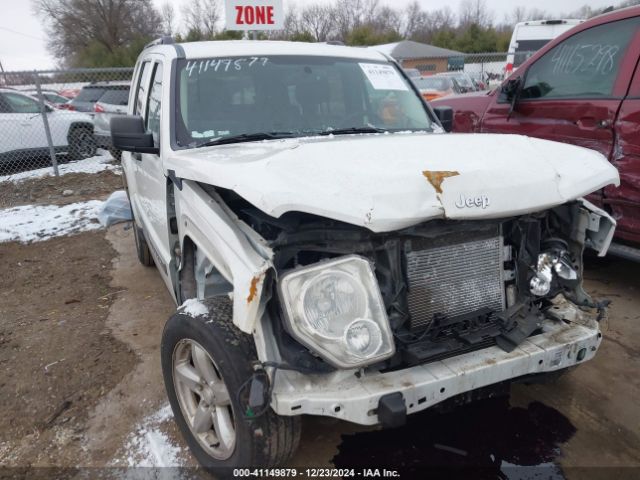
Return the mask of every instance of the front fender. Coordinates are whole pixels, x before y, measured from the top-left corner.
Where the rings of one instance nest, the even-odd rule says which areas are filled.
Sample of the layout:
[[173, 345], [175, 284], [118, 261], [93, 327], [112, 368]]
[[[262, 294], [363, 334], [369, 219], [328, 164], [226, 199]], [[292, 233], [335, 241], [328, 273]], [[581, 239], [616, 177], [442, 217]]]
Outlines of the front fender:
[[182, 184], [182, 190], [176, 190], [176, 209], [179, 236], [183, 248], [185, 238], [189, 238], [229, 283], [233, 285], [233, 323], [245, 333], [252, 333], [256, 322], [264, 310], [263, 286], [268, 271], [273, 268], [272, 259], [274, 254], [262, 238], [245, 224], [219, 199], [207, 192], [195, 182], [184, 180]]

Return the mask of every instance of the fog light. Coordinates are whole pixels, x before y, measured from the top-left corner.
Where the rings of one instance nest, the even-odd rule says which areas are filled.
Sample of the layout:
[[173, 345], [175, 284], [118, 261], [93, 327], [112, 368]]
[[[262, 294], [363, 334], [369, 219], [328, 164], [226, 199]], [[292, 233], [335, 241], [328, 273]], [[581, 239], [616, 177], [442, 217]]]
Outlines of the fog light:
[[345, 333], [345, 341], [350, 352], [359, 357], [364, 358], [376, 353], [380, 348], [382, 344], [381, 331], [377, 324], [370, 320], [360, 319], [353, 322], [347, 329]]

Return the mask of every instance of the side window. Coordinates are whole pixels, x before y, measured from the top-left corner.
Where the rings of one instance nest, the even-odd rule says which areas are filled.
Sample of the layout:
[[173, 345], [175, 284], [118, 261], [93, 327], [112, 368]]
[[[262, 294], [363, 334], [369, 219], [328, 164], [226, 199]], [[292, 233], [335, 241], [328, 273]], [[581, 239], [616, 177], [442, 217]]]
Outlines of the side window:
[[151, 64], [148, 60], [142, 64], [138, 80], [134, 112], [135, 115], [143, 115], [143, 108], [146, 102], [147, 96], [147, 91], [148, 81], [151, 71]]
[[1, 93], [0, 96], [0, 113], [12, 113], [12, 111], [8, 103], [5, 98]]
[[34, 99], [23, 95], [6, 92], [4, 95], [7, 102], [11, 110], [15, 113], [22, 113], [35, 114], [40, 113], [40, 108], [38, 102]]
[[154, 65], [155, 66], [151, 83], [146, 113], [146, 118], [145, 125], [148, 132], [152, 133], [155, 146], [159, 146], [160, 130], [161, 105], [162, 87], [162, 74], [163, 70], [161, 62]]
[[549, 51], [529, 68], [521, 96], [522, 99], [535, 99], [594, 98], [611, 96], [623, 57], [638, 27], [638, 17], [597, 26], [573, 35]]

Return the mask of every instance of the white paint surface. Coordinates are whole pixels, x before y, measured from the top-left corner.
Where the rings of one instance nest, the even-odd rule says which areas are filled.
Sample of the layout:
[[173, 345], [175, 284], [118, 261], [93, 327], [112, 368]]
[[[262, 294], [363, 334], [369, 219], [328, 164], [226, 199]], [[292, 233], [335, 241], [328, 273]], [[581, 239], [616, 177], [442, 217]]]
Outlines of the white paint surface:
[[[393, 231], [433, 219], [484, 219], [505, 217], [544, 210], [584, 196], [607, 185], [619, 183], [618, 172], [600, 153], [580, 147], [516, 135], [415, 133], [402, 135], [347, 135], [321, 140], [314, 138], [245, 143], [182, 151], [165, 160], [165, 168], [175, 170], [176, 176], [233, 190], [248, 201], [271, 216], [278, 217], [289, 211], [301, 211], [365, 227], [375, 232]], [[441, 183], [442, 194], [423, 176], [423, 172], [458, 172]], [[461, 197], [474, 199], [481, 198], [488, 201], [468, 203], [460, 209]]]

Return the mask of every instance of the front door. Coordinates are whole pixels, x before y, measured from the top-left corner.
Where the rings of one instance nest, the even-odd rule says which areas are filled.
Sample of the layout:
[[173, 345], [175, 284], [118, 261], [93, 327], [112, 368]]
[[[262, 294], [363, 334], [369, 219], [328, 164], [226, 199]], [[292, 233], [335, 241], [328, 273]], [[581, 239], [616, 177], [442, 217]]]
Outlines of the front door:
[[[134, 194], [131, 201], [135, 203], [135, 212], [138, 221], [142, 226], [153, 257], [167, 282], [170, 253], [167, 224], [166, 196], [167, 192], [167, 182], [160, 155], [150, 154], [131, 153], [130, 165], [135, 177]], [[152, 56], [142, 63], [134, 97], [133, 113], [142, 117], [147, 132], [153, 135], [155, 146], [160, 147], [160, 131], [161, 101], [163, 78], [163, 66], [160, 58], [156, 58]]]
[[627, 96], [623, 102], [615, 125], [616, 135], [616, 141], [612, 161], [620, 173], [621, 183], [619, 188], [607, 187], [605, 191], [605, 204], [612, 213], [618, 224], [616, 232], [616, 236], [625, 240], [636, 243], [640, 243], [640, 102], [640, 68], [637, 69]]
[[[611, 160], [615, 139], [614, 126], [618, 111], [626, 94], [639, 53], [638, 34], [639, 18], [632, 18], [589, 28], [569, 37], [547, 52], [523, 72], [523, 85], [521, 94], [513, 112], [509, 115], [510, 105], [504, 95], [498, 94], [484, 116], [482, 132], [515, 133], [578, 145], [598, 151]], [[602, 206], [603, 192], [589, 197]]]

